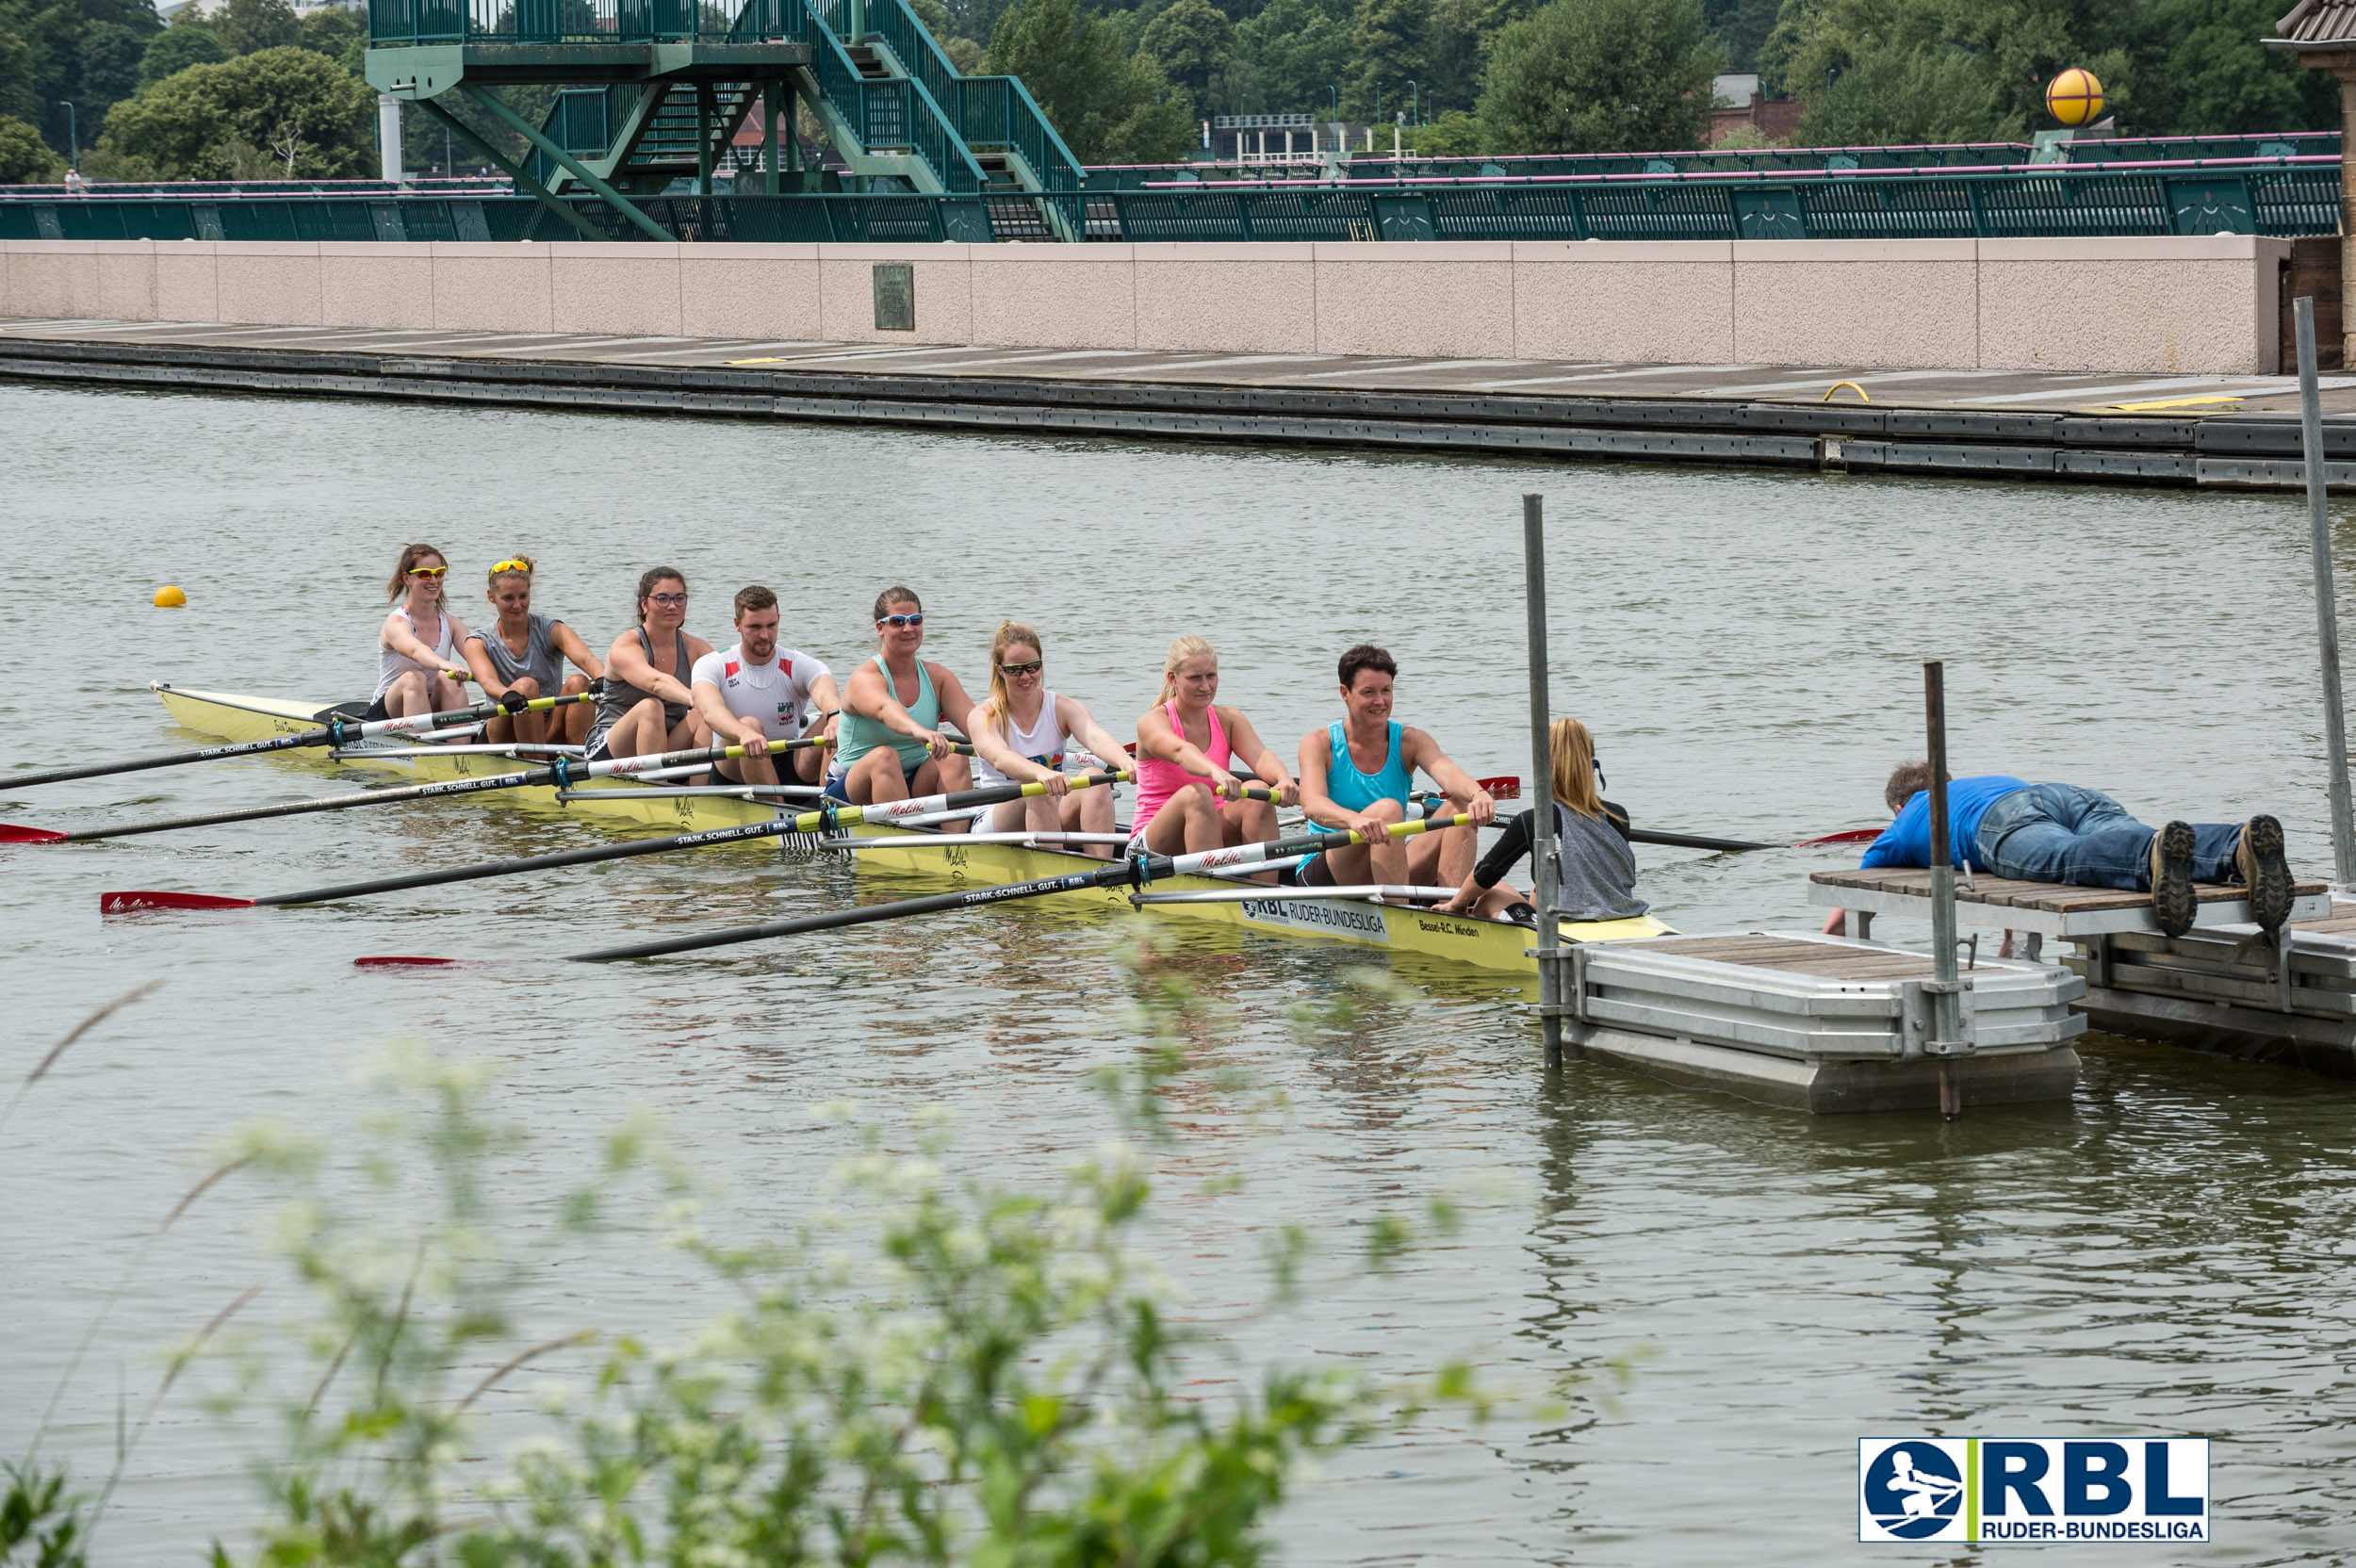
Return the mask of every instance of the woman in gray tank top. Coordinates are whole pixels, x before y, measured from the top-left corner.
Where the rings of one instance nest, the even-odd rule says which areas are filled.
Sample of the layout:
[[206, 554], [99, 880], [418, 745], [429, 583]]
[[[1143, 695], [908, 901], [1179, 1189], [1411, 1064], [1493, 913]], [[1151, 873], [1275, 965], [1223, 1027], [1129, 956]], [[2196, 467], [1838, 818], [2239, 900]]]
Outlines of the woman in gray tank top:
[[[1592, 735], [1579, 720], [1556, 719], [1549, 729], [1551, 775], [1547, 798], [1533, 808], [1554, 812], [1554, 911], [1563, 920], [1593, 923], [1644, 916], [1649, 906], [1633, 892], [1638, 870], [1631, 849], [1627, 814], [1598, 794]], [[1515, 908], [1527, 914], [1532, 908], [1503, 877], [1532, 846], [1531, 813], [1523, 813], [1505, 824], [1506, 832], [1480, 861], [1451, 899], [1436, 907], [1440, 913], [1474, 912], [1495, 919]]]
[[[533, 560], [520, 555], [492, 565], [485, 596], [498, 613], [497, 625], [471, 630], [461, 646], [486, 696], [498, 698], [512, 689], [528, 698], [582, 694], [603, 674], [603, 665], [566, 624], [531, 610]], [[590, 704], [576, 704], [552, 712], [530, 712], [490, 720], [486, 738], [495, 743], [584, 744], [593, 719]], [[567, 660], [581, 673], [566, 678], [562, 671]]]
[[682, 573], [664, 565], [643, 573], [636, 598], [639, 624], [616, 638], [611, 647], [595, 723], [585, 742], [588, 760], [658, 754], [696, 744], [691, 684], [694, 662], [712, 650], [704, 641], [682, 632], [688, 592]]

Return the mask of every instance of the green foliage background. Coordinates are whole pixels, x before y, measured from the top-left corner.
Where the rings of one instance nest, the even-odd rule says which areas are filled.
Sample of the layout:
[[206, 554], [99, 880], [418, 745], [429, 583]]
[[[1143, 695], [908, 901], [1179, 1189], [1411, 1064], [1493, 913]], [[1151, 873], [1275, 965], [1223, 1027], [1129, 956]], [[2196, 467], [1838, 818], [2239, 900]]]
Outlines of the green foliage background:
[[[2102, 81], [2118, 135], [2246, 134], [2337, 128], [2333, 83], [2259, 45], [2287, 0], [910, 0], [961, 70], [1019, 74], [1084, 161], [1158, 161], [1185, 155], [1203, 120], [1224, 114], [1295, 113], [1401, 125], [1403, 140], [1431, 155], [1670, 149], [1695, 145], [1706, 135], [1711, 74], [1756, 70], [1770, 94], [1798, 100], [1802, 145], [2023, 139], [2045, 126], [2043, 85], [2064, 67], [2086, 66]], [[48, 167], [15, 121], [61, 159], [68, 152], [69, 101], [86, 172], [100, 177], [174, 177], [229, 168], [231, 141], [255, 146], [253, 104], [267, 103], [318, 131], [306, 172], [365, 170], [374, 139], [366, 105], [322, 74], [290, 65], [280, 51], [305, 51], [358, 80], [365, 24], [359, 11], [329, 9], [298, 18], [286, 0], [223, 0], [205, 17], [181, 8], [167, 27], [150, 0], [0, 0], [0, 178], [32, 178]], [[426, 115], [409, 115], [404, 161], [418, 171], [471, 172], [480, 159]], [[538, 120], [554, 90], [532, 87], [504, 92], [524, 118]], [[509, 152], [518, 140], [467, 103], [453, 108]]]

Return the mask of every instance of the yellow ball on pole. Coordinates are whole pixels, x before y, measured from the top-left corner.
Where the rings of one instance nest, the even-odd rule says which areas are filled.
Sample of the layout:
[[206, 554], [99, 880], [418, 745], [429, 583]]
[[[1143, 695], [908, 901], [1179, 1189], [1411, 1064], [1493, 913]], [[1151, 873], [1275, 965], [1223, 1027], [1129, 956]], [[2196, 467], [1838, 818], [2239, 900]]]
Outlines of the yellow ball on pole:
[[2048, 110], [2060, 124], [2074, 129], [2083, 128], [2092, 123], [2102, 113], [2104, 102], [2102, 86], [2091, 73], [2080, 68], [2071, 68], [2059, 74], [2048, 86], [2044, 101]]
[[153, 601], [155, 607], [171, 608], [185, 607], [188, 601], [185, 594], [179, 587], [168, 585], [156, 590]]

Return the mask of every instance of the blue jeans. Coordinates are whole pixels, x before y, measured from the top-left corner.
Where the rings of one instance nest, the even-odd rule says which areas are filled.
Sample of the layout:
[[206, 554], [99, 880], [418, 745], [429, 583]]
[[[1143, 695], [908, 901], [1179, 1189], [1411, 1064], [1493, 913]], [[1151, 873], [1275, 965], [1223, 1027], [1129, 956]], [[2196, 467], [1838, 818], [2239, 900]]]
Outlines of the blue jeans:
[[[2100, 792], [2065, 784], [2036, 784], [1999, 798], [1985, 811], [1974, 836], [1979, 867], [1999, 877], [2140, 891], [2150, 891], [2150, 852], [2157, 830], [2137, 821], [2115, 801]], [[2241, 825], [2196, 824], [2192, 873], [2194, 881], [2217, 882], [2237, 878], [2235, 855], [2241, 833]]]

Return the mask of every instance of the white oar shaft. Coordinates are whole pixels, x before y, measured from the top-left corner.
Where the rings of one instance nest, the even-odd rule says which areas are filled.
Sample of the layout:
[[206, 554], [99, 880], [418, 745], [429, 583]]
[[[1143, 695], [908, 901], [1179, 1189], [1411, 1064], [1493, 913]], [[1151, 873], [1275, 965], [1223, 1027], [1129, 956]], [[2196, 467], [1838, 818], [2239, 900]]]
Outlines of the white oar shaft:
[[331, 750], [328, 755], [337, 760], [404, 760], [426, 756], [488, 755], [528, 760], [546, 760], [561, 757], [579, 759], [583, 754], [581, 747], [545, 745], [532, 743], [485, 743], [381, 747], [364, 746]]
[[1203, 904], [1281, 899], [1287, 902], [1313, 901], [1366, 902], [1379, 900], [1402, 903], [1441, 902], [1452, 896], [1455, 890], [1408, 885], [1352, 885], [1333, 887], [1268, 889], [1260, 888], [1190, 891], [1155, 892], [1142, 891], [1131, 895], [1137, 904]]
[[1093, 844], [1127, 844], [1126, 835], [1056, 832], [987, 832], [840, 840], [826, 841], [821, 847], [830, 851], [852, 852], [874, 849], [924, 849], [979, 844], [1085, 843]]
[[584, 798], [609, 801], [638, 796], [668, 798], [711, 796], [739, 798], [759, 797], [765, 799], [782, 797], [805, 800], [820, 798], [824, 792], [817, 786], [756, 784], [663, 787], [629, 785], [585, 790], [562, 790], [556, 797], [561, 801]]

